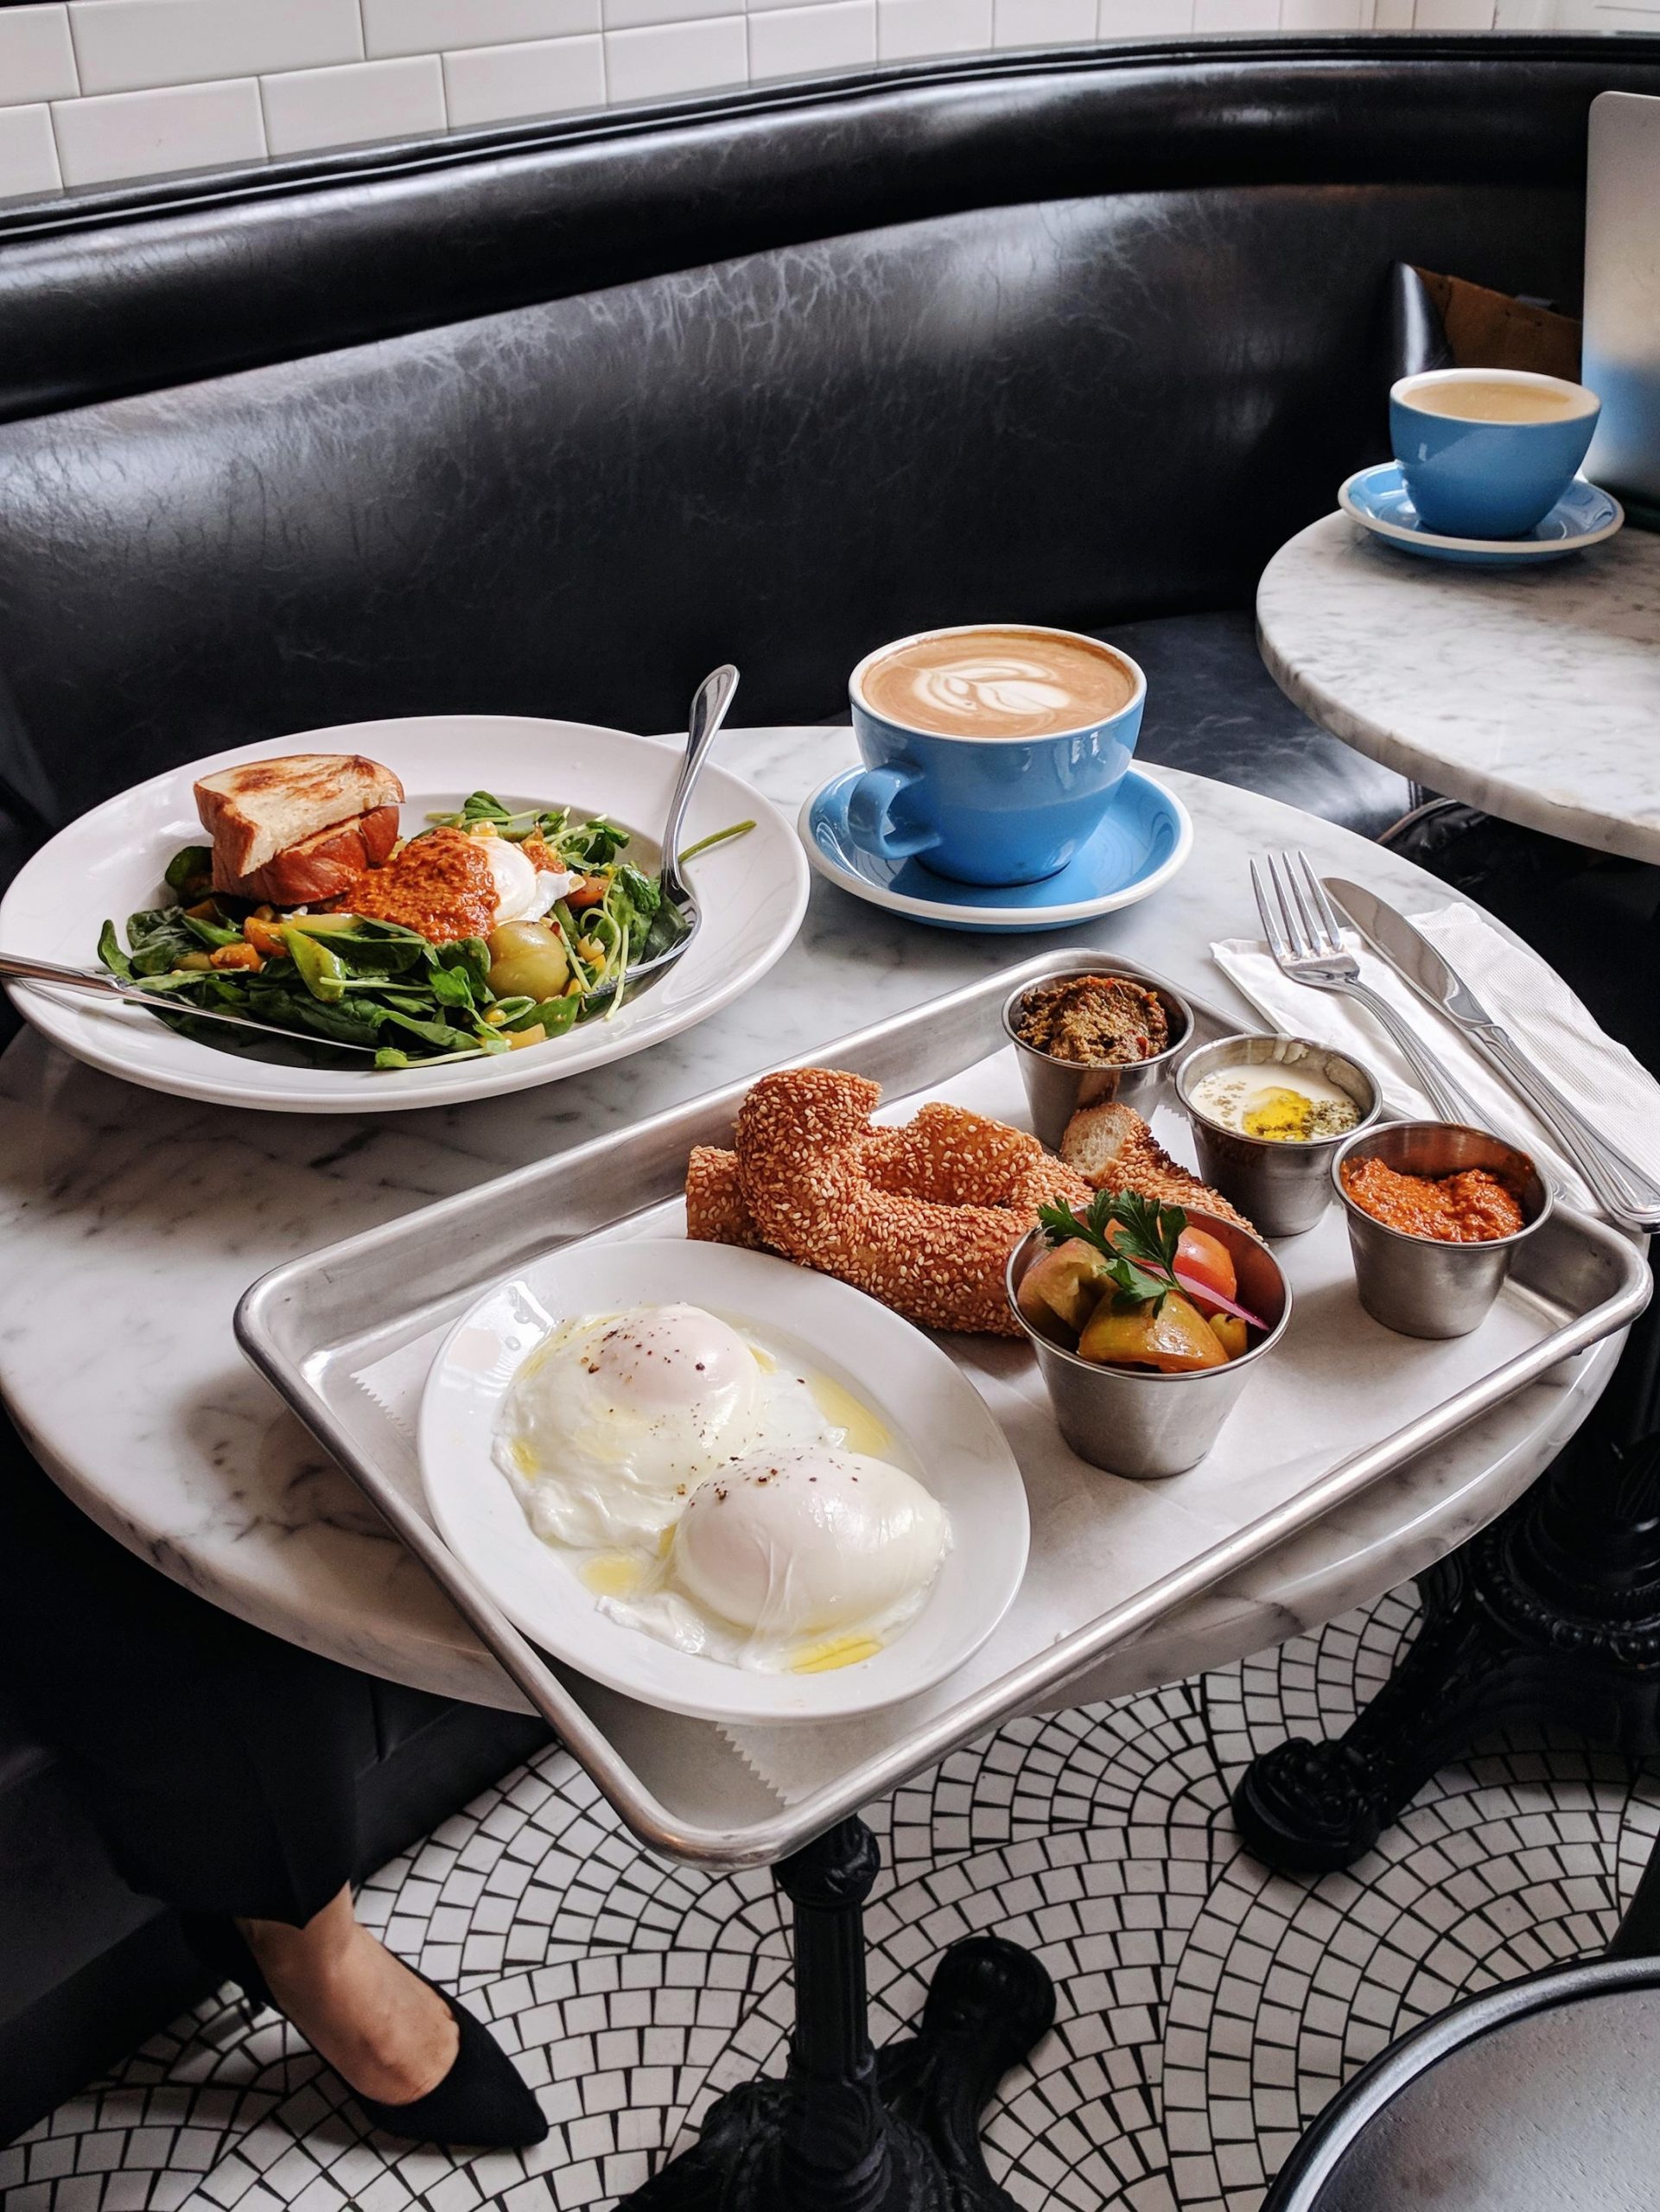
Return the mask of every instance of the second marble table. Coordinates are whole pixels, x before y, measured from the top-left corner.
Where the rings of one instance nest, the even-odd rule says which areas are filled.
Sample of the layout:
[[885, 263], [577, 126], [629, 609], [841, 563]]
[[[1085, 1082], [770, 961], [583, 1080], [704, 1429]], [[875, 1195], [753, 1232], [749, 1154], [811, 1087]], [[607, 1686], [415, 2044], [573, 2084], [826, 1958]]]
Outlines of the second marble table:
[[1511, 571], [1460, 568], [1394, 550], [1338, 512], [1300, 531], [1268, 563], [1256, 595], [1259, 638], [1265, 663], [1294, 703], [1335, 735], [1430, 789], [1505, 819], [1597, 851], [1660, 863], [1660, 537], [1630, 526], [1605, 544], [1555, 563]]

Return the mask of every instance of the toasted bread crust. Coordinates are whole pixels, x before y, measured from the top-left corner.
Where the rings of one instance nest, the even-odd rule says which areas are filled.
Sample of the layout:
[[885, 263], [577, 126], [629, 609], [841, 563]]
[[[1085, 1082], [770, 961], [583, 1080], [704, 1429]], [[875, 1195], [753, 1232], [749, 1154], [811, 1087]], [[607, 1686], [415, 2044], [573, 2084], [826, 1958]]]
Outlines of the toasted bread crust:
[[333, 824], [279, 853], [265, 865], [229, 883], [221, 882], [215, 868], [214, 888], [286, 908], [344, 898], [366, 868], [381, 865], [390, 855], [399, 834], [399, 816], [397, 805], [386, 804], [353, 819]]
[[1161, 1202], [1210, 1212], [1249, 1230], [1253, 1225], [1230, 1203], [1172, 1159], [1154, 1137], [1145, 1119], [1132, 1109], [1115, 1103], [1078, 1109], [1069, 1122], [1059, 1147], [1061, 1160], [1096, 1190], [1127, 1188]]
[[225, 889], [261, 870], [283, 851], [359, 816], [400, 802], [404, 795], [399, 779], [382, 765], [360, 755], [294, 754], [248, 762], [199, 780], [194, 788], [200, 817], [214, 846], [214, 885]]

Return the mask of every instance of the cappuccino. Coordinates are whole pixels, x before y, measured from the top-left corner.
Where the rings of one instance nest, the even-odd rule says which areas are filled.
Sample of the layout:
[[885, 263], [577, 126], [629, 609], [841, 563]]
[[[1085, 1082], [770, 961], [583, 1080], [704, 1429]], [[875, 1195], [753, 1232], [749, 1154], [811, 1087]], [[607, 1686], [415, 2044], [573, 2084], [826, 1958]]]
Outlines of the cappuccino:
[[901, 645], [865, 668], [861, 686], [868, 709], [907, 728], [944, 736], [1001, 741], [1050, 736], [1099, 724], [1121, 712], [1136, 694], [1136, 676], [1111, 650], [1040, 631], [990, 626], [979, 630], [936, 633]]
[[1493, 379], [1423, 383], [1402, 395], [1409, 405], [1431, 414], [1471, 421], [1508, 423], [1561, 421], [1585, 411], [1585, 397], [1570, 390]]

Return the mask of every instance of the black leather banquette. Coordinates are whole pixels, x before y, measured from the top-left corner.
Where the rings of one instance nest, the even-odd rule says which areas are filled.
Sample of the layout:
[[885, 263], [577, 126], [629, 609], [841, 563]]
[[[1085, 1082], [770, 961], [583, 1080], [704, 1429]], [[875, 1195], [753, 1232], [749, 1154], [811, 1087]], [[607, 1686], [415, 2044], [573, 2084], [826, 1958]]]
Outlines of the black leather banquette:
[[[930, 67], [69, 200], [0, 217], [0, 663], [16, 709], [9, 780], [49, 817], [77, 810], [140, 775], [222, 745], [350, 719], [456, 707], [672, 728], [697, 673], [725, 657], [744, 668], [743, 718], [814, 721], [836, 714], [849, 666], [873, 642], [936, 621], [1011, 615], [1115, 632], [1147, 646], [1155, 677], [1147, 751], [1268, 786], [1374, 828], [1402, 793], [1263, 695], [1241, 615], [1264, 559], [1380, 447], [1386, 271], [1400, 257], [1574, 305], [1579, 290], [1586, 108], [1605, 86], [1660, 89], [1660, 41], [1375, 39], [1085, 50]], [[1222, 609], [1234, 618], [1171, 639], [1122, 625]]]
[[[880, 640], [934, 622], [1012, 616], [1110, 632], [1144, 658], [1152, 683], [1144, 753], [1266, 789], [1374, 830], [1405, 804], [1406, 787], [1312, 729], [1262, 673], [1248, 612], [1262, 563], [1383, 445], [1387, 271], [1402, 258], [1574, 307], [1579, 291], [1587, 107], [1605, 87], [1660, 92], [1660, 41], [1376, 39], [1019, 54], [183, 180], [0, 211], [0, 855], [137, 779], [222, 746], [356, 719], [455, 708], [672, 728], [697, 675], [728, 657], [743, 667], [742, 718], [811, 722], [836, 715], [853, 661]], [[177, 1999], [178, 1958], [150, 1910], [119, 1895], [52, 1761], [0, 1707], [0, 2069], [16, 2126]], [[453, 1733], [414, 1781], [382, 1776], [374, 1835], [423, 1826], [467, 1760]], [[436, 1724], [411, 1714], [378, 1748]]]

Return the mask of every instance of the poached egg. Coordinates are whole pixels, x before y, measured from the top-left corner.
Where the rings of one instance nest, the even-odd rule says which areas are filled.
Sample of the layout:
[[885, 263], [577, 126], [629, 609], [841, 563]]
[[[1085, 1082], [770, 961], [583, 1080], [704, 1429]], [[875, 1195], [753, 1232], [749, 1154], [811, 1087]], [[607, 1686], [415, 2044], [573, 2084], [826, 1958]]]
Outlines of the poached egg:
[[576, 873], [538, 869], [518, 844], [506, 838], [493, 836], [480, 839], [494, 881], [496, 895], [494, 926], [511, 921], [539, 919], [583, 880]]
[[798, 1371], [726, 1321], [693, 1305], [677, 1304], [566, 1321], [521, 1366], [506, 1396], [494, 1452], [538, 1537], [563, 1551], [604, 1614], [684, 1651], [760, 1671], [817, 1671], [871, 1656], [921, 1608], [951, 1541], [948, 1515], [915, 1476], [877, 1453], [888, 1440], [873, 1414], [838, 1383]]

